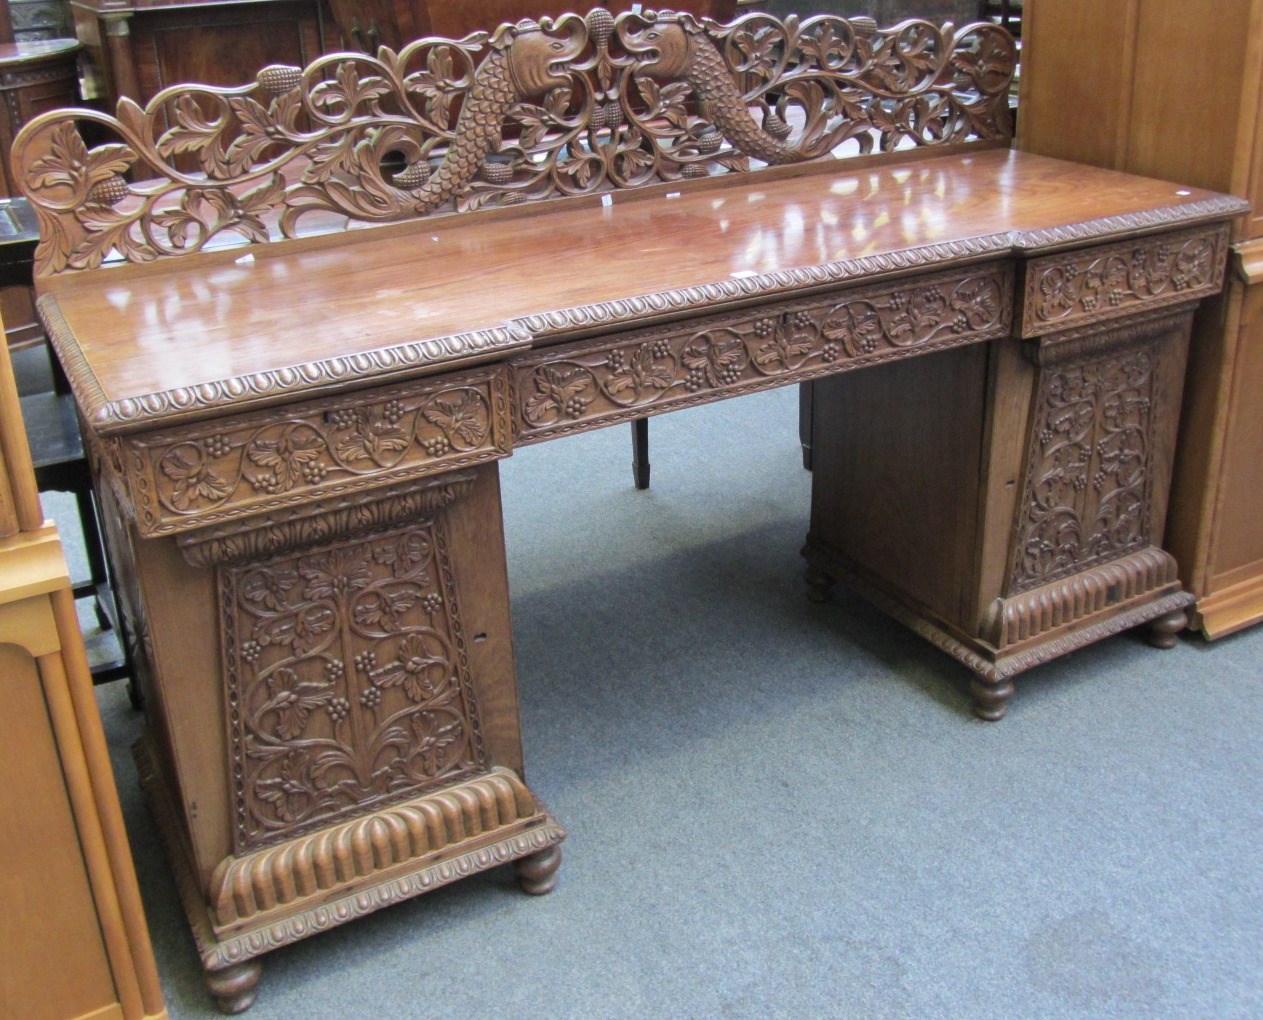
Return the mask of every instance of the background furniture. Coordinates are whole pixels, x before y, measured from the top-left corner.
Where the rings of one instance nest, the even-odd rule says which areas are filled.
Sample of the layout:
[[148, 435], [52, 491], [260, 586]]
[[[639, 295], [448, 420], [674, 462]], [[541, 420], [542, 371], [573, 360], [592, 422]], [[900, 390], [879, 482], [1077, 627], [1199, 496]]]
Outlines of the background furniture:
[[0, 737], [6, 753], [5, 778], [0, 788], [0, 975], [0, 999], [6, 1015], [31, 1020], [116, 1017], [125, 1020], [166, 1017], [149, 938], [90, 679], [61, 546], [55, 528], [42, 517], [7, 350], [0, 347], [0, 699]]
[[320, 0], [241, 0], [237, 2], [214, 0], [136, 0], [73, 0], [75, 31], [84, 48], [84, 99], [102, 99], [110, 109], [118, 97], [126, 96], [143, 104], [168, 85], [190, 81], [235, 87], [252, 80], [260, 69], [271, 64], [304, 65], [313, 59], [327, 46]]
[[1263, 484], [1263, 223], [1263, 4], [1252, 0], [1143, 0], [1104, 4], [1086, 0], [1027, 0], [1024, 29], [1026, 40], [1018, 145], [1026, 150], [1214, 188], [1250, 199], [1254, 213], [1236, 221], [1233, 270], [1225, 295], [1205, 304], [1196, 319], [1174, 477], [1166, 544], [1177, 558], [1186, 587], [1198, 597], [1193, 624], [1211, 639], [1263, 619], [1263, 516], [1258, 507]]

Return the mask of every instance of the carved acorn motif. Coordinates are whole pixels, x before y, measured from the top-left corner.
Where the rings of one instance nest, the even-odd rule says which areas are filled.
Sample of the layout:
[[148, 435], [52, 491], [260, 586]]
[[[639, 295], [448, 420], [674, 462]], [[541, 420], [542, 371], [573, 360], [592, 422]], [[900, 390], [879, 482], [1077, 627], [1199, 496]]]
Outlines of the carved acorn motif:
[[428, 161], [422, 160], [410, 164], [403, 170], [394, 175], [392, 179], [396, 186], [405, 189], [413, 189], [423, 186], [430, 178], [432, 169]]
[[512, 177], [512, 170], [507, 164], [489, 161], [485, 161], [480, 164], [479, 175], [482, 179], [490, 183], [500, 185], [508, 183]]
[[715, 153], [720, 147], [722, 143], [722, 136], [720, 132], [712, 128], [698, 137], [697, 142], [698, 151], [702, 154], [709, 155]]
[[301, 69], [295, 66], [275, 64], [264, 68], [258, 72], [257, 81], [262, 88], [273, 95], [281, 95], [299, 86], [301, 82]]
[[87, 198], [91, 202], [111, 206], [128, 195], [128, 187], [126, 181], [118, 175], [112, 175], [108, 178], [94, 185]]
[[611, 13], [603, 8], [594, 8], [586, 16], [585, 20], [591, 40], [598, 48], [602, 49], [606, 47], [614, 29], [614, 19]]
[[768, 112], [764, 119], [763, 127], [768, 134], [779, 140], [783, 140], [789, 136], [791, 129], [789, 125], [779, 116], [772, 112]]

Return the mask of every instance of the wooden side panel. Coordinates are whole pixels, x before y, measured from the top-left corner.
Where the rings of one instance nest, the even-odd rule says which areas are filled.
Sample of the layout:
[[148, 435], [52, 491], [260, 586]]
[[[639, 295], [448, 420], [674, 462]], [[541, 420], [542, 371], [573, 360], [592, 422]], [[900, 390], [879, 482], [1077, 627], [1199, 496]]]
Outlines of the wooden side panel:
[[1018, 147], [1034, 153], [1121, 169], [1125, 159], [1135, 53], [1134, 40], [1138, 0], [1102, 3], [1097, 0], [1026, 0], [1023, 16], [1023, 46]]
[[813, 435], [813, 489], [811, 531], [813, 538], [840, 552], [866, 572], [950, 624], [966, 628], [971, 626], [973, 582], [978, 554], [976, 543], [988, 350], [983, 344], [816, 382]]
[[[1263, 575], [1263, 529], [1260, 525], [1260, 496], [1263, 492], [1263, 413], [1236, 413], [1226, 423], [1225, 448], [1219, 480], [1220, 486], [1216, 509], [1216, 536], [1210, 550], [1208, 587], [1212, 590], [1243, 580], [1243, 575]], [[1241, 289], [1241, 312], [1236, 339], [1236, 356], [1229, 404], [1237, 408], [1257, 408], [1263, 388], [1263, 284], [1248, 286], [1233, 284]]]
[[[1179, 181], [1223, 191], [1233, 190], [1238, 121], [1244, 78], [1251, 4], [1242, 0], [1225, 3], [1164, 0], [1140, 4], [1136, 43], [1134, 90], [1131, 100], [1131, 121], [1125, 167], [1129, 172]], [[1113, 4], [1097, 4], [1103, 8], [1112, 9]]]
[[59, 1020], [91, 1013], [117, 1001], [90, 887], [36, 664], [25, 650], [9, 644], [0, 645], [0, 700], [4, 705], [0, 734], [6, 747], [5, 780], [0, 786], [0, 893], [0, 946], [0, 1000], [4, 1016], [32, 1020]]

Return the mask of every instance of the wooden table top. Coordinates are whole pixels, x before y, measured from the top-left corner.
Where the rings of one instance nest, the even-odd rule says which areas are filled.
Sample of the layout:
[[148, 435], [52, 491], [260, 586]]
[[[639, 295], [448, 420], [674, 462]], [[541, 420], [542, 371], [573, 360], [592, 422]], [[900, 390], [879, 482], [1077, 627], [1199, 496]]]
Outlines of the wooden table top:
[[398, 225], [62, 276], [43, 282], [45, 315], [89, 417], [102, 433], [129, 431], [174, 420], [429, 373], [555, 339], [732, 305], [755, 296], [794, 293], [861, 277], [1128, 236], [1158, 227], [1223, 218], [1243, 211], [1244, 203], [1214, 193], [1004, 149], [991, 149], [856, 169], [845, 165], [787, 178], [734, 177], [732, 185], [653, 195], [616, 195], [610, 207], [537, 207], [518, 217], [445, 216]]

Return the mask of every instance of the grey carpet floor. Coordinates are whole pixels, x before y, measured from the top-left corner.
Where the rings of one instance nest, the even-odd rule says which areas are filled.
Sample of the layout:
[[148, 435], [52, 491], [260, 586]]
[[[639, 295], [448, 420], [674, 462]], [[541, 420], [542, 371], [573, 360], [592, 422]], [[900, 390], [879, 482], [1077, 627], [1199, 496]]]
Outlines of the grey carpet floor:
[[[988, 725], [971, 717], [964, 669], [853, 596], [819, 607], [804, 599], [798, 550], [805, 532], [810, 476], [800, 468], [793, 388], [654, 419], [652, 491], [631, 490], [628, 430], [618, 428], [524, 450], [502, 465], [527, 768], [531, 783], [569, 830], [559, 888], [548, 898], [520, 894], [507, 869], [474, 878], [268, 955], [254, 1017], [859, 1017], [1263, 1017], [1263, 628], [1210, 645], [1192, 638], [1163, 653], [1123, 634], [1026, 675], [1005, 721]], [[118, 684], [99, 692], [171, 1015], [213, 1017], [187, 929], [126, 750], [140, 726]]]

